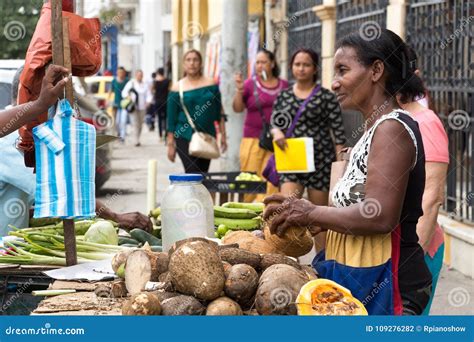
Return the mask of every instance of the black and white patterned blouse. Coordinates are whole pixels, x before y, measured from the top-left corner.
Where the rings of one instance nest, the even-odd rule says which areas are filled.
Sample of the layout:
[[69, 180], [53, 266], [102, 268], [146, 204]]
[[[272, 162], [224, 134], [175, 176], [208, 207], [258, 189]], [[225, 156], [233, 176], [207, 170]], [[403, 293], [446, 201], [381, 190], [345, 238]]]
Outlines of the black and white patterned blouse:
[[[303, 185], [309, 188], [324, 191], [328, 191], [329, 188], [331, 164], [336, 158], [334, 143], [331, 136], [331, 131], [335, 138], [335, 143], [343, 145], [346, 142], [341, 112], [339, 104], [334, 94], [325, 88], [321, 88], [312, 98], [308, 103], [305, 108], [293, 131], [292, 137], [309, 137], [313, 138], [314, 144], [314, 158], [316, 171], [309, 173], [280, 174], [280, 183], [289, 182], [295, 182]], [[299, 108], [305, 100], [298, 98], [294, 93], [292, 86], [287, 89], [282, 91], [278, 96], [274, 104], [271, 123], [273, 127], [280, 128], [284, 133], [289, 128]]]

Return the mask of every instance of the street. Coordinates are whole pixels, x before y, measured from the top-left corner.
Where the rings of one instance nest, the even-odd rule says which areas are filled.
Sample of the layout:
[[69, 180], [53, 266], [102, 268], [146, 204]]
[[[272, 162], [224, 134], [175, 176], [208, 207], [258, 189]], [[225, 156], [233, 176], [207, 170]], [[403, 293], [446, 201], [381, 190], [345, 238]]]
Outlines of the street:
[[[157, 186], [157, 200], [159, 204], [169, 184], [168, 175], [172, 173], [183, 173], [182, 166], [178, 158], [173, 165], [166, 157], [166, 148], [163, 142], [158, 140], [158, 135], [156, 131], [151, 132], [144, 126], [142, 137], [142, 146], [135, 147], [131, 138], [124, 145], [119, 142], [114, 142], [112, 165], [113, 172], [111, 178], [97, 196], [102, 200], [112, 209], [118, 212], [126, 212], [137, 211], [146, 212], [147, 165], [149, 159], [158, 159]], [[455, 270], [449, 269], [445, 264], [441, 273], [431, 311], [431, 315], [474, 315], [474, 281]], [[211, 164], [211, 171], [218, 171], [218, 162], [214, 160]]]

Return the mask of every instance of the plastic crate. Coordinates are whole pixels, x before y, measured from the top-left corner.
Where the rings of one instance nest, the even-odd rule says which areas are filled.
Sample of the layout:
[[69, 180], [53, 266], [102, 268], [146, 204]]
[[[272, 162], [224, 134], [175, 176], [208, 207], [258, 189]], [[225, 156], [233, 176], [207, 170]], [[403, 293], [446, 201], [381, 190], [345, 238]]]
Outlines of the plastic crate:
[[203, 174], [204, 178], [202, 184], [207, 188], [209, 192], [214, 193], [244, 194], [255, 194], [266, 193], [266, 181], [236, 181], [235, 179], [241, 172], [220, 172], [218, 173], [207, 173]]

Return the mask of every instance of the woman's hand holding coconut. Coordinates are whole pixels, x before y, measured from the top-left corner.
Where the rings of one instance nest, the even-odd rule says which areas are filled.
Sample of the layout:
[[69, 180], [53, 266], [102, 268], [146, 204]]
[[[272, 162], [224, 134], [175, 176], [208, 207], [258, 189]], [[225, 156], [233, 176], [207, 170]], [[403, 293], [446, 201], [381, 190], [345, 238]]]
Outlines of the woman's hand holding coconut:
[[264, 214], [264, 220], [268, 223], [271, 234], [276, 234], [281, 238], [289, 228], [294, 228], [309, 229], [313, 236], [322, 231], [311, 218], [311, 212], [317, 207], [309, 201], [305, 199], [288, 198], [284, 196], [276, 194], [265, 198], [264, 202], [266, 206]]

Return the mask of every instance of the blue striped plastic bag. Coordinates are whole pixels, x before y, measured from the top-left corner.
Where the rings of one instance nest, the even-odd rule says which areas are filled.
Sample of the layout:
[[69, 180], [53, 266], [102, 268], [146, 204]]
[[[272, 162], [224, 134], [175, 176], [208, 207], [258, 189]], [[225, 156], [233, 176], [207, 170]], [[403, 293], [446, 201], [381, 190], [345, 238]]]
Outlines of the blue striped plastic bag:
[[35, 144], [36, 166], [36, 184], [34, 217], [82, 218], [95, 216], [95, 169], [96, 137], [95, 127], [74, 118], [72, 108], [67, 100], [60, 100], [57, 106], [56, 115], [51, 119], [33, 129], [33, 133]]

